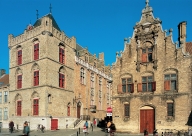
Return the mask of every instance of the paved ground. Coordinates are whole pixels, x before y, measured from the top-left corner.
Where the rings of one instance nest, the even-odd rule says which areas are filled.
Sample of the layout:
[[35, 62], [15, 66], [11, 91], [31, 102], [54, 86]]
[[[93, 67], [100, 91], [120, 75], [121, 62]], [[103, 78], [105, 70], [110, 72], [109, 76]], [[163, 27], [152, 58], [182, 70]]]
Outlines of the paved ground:
[[[63, 130], [49, 131], [45, 131], [45, 133], [43, 133], [39, 131], [32, 131], [30, 132], [30, 136], [84, 136], [84, 134], [81, 128], [80, 133], [79, 135], [78, 131], [79, 133], [79, 129], [65, 129]], [[89, 130], [89, 132], [88, 136], [106, 136], [105, 132], [100, 128], [94, 128], [93, 131]], [[20, 136], [22, 135], [22, 131], [16, 132], [10, 134], [8, 130], [9, 129], [3, 129], [1, 133], [0, 132], [0, 136]], [[134, 136], [130, 134], [124, 134], [126, 133], [122, 134], [118, 133], [114, 136]], [[138, 135], [134, 135], [137, 136], [143, 136], [143, 134], [136, 134]]]

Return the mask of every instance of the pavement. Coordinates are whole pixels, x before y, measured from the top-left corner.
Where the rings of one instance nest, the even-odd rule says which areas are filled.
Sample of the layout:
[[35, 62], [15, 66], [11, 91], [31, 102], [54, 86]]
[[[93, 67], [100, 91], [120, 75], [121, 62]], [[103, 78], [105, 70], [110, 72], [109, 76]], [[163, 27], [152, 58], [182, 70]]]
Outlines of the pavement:
[[[46, 130], [43, 134], [41, 131], [37, 131], [33, 130], [30, 132], [30, 136], [85, 136], [82, 129], [80, 129], [80, 135], [79, 132], [79, 128], [74, 128], [76, 129], [70, 129], [54, 130], [55, 131], [51, 130]], [[90, 127], [88, 132], [89, 132], [88, 136], [108, 136], [108, 133], [105, 133], [102, 129], [98, 127], [94, 127], [92, 132], [91, 128]], [[0, 136], [22, 136], [23, 134], [22, 135], [22, 130], [12, 133], [9, 132], [8, 129], [2, 129], [2, 132], [1, 130]], [[120, 133], [116, 133], [115, 136], [143, 136], [143, 134], [136, 134]]]

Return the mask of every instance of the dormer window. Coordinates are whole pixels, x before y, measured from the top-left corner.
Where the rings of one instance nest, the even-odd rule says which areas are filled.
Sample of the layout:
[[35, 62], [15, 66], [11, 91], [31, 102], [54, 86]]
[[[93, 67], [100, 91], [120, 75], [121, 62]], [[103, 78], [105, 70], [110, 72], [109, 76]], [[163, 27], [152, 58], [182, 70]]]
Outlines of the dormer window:
[[147, 47], [149, 48], [142, 49], [142, 62], [152, 62], [152, 58], [153, 48], [151, 47]]

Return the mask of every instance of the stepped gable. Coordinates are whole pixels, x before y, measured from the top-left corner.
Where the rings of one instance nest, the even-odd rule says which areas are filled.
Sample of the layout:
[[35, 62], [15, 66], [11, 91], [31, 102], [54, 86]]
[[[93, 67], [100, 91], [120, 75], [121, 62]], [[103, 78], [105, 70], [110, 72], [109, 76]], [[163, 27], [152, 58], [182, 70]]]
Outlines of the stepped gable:
[[50, 13], [46, 15], [41, 18], [40, 18], [35, 22], [33, 26], [35, 27], [33, 28], [40, 26], [41, 24], [42, 18], [45, 17], [49, 17], [52, 21], [52, 23], [53, 27], [60, 31], [61, 31], [59, 27], [51, 13]]

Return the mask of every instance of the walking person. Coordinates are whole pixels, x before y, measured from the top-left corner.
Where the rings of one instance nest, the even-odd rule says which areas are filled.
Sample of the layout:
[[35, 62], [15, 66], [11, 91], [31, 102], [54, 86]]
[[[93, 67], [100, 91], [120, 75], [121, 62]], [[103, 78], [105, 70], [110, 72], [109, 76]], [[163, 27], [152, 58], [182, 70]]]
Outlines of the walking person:
[[41, 132], [44, 133], [44, 130], [45, 128], [42, 124], [41, 126]]
[[25, 134], [25, 128], [28, 123], [27, 122], [26, 120], [23, 125], [23, 134]]
[[30, 130], [29, 125], [28, 127], [28, 123], [26, 123], [24, 129], [24, 136], [29, 136]]
[[10, 133], [13, 133], [14, 122], [12, 121], [10, 121], [9, 125]]
[[87, 130], [87, 134], [88, 132], [88, 124], [87, 119], [84, 125], [86, 128]]
[[110, 119], [107, 124], [107, 127], [109, 133], [110, 131], [111, 123]]
[[110, 136], [114, 136], [115, 131], [116, 133], [116, 128], [115, 124], [111, 121], [110, 132]]
[[144, 136], [148, 136], [148, 132], [146, 128], [144, 131]]

